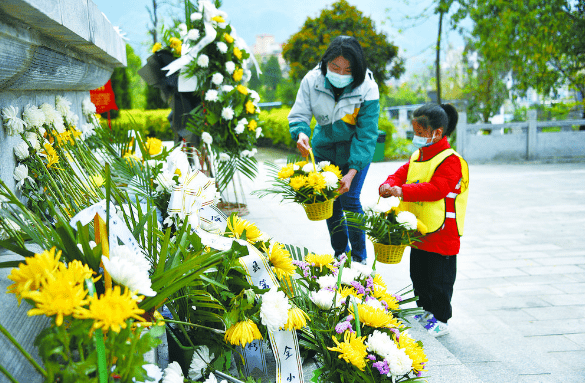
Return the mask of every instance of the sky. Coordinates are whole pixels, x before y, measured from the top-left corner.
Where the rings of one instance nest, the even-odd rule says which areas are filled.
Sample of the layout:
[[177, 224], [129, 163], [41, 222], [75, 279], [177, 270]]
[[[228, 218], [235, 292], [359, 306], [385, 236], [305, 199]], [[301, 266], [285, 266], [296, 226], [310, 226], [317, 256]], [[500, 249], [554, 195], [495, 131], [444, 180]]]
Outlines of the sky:
[[[425, 71], [434, 60], [438, 18], [432, 11], [432, 0], [347, 0], [350, 4], [358, 8], [364, 15], [372, 19], [378, 32], [385, 32], [390, 42], [399, 47], [399, 55], [406, 60], [406, 71], [403, 80]], [[290, 0], [286, 1], [264, 0], [224, 0], [220, 9], [228, 13], [228, 20], [236, 30], [238, 35], [251, 47], [255, 43], [256, 35], [265, 34], [274, 35], [276, 42], [283, 43], [292, 35], [298, 32], [308, 17], [317, 17], [324, 8], [329, 8], [336, 0]], [[151, 41], [147, 31], [151, 23], [146, 7], [152, 5], [152, 0], [93, 0], [113, 25], [120, 28], [138, 55], [142, 57], [143, 63], [150, 54]], [[443, 49], [462, 47], [463, 40], [456, 31], [452, 32], [446, 23], [442, 29], [448, 33], [443, 36]], [[170, 13], [175, 11], [178, 15], [182, 10], [164, 5], [161, 11], [166, 22], [170, 24]], [[406, 17], [420, 15], [426, 9], [430, 9], [425, 14], [429, 16], [419, 21], [410, 20]], [[175, 4], [177, 0], [169, 0]]]

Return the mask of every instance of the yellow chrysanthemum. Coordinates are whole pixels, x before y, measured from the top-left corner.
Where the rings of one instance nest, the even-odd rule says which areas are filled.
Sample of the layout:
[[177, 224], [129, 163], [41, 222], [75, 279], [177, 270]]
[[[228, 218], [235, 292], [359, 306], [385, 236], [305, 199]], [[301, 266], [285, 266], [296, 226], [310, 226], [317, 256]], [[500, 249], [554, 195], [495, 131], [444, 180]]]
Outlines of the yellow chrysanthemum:
[[160, 50], [161, 48], [162, 50], [162, 44], [158, 42], [154, 44], [151, 50], [152, 53], [154, 53]]
[[225, 20], [222, 16], [218, 15], [213, 17], [212, 16], [212, 20], [217, 22], [218, 23], [224, 23], [225, 21]]
[[258, 124], [256, 120], [251, 120], [247, 126], [250, 131], [256, 131]]
[[59, 157], [56, 151], [50, 143], [45, 143], [43, 146], [45, 150], [41, 152], [45, 155], [47, 159], [47, 163], [46, 165], [49, 170], [51, 167], [59, 162]]
[[133, 160], [139, 163], [141, 162], [141, 160], [135, 153], [131, 152], [126, 152], [123, 156], [123, 158], [127, 160], [129, 162]]
[[286, 166], [282, 167], [278, 173], [278, 177], [281, 179], [285, 179], [291, 177], [294, 173], [294, 164], [290, 163], [292, 164], [287, 164]]
[[245, 86], [240, 84], [236, 86], [236, 88], [237, 90], [244, 95], [247, 95], [249, 92], [248, 88]]
[[172, 49], [176, 49], [178, 47], [182, 45], [182, 44], [181, 40], [175, 37], [171, 37], [169, 40], [169, 45]]
[[269, 255], [269, 261], [273, 266], [276, 274], [278, 278], [282, 278], [286, 276], [291, 276], [295, 273], [296, 267], [293, 262], [290, 252], [285, 249], [283, 244], [276, 242], [272, 246]]
[[62, 133], [58, 134], [56, 134], [56, 138], [59, 145], [60, 145], [65, 142], [69, 142], [74, 145], [74, 141], [71, 136], [71, 132], [67, 130]]
[[98, 298], [97, 294], [89, 298], [89, 309], [80, 309], [75, 312], [75, 317], [83, 319], [94, 319], [93, 329], [101, 328], [105, 332], [111, 330], [118, 333], [122, 329], [127, 327], [127, 320], [133, 318], [140, 321], [145, 321], [140, 315], [144, 313], [144, 310], [138, 308], [136, 299], [134, 299], [131, 291], [127, 288], [122, 294], [120, 286], [116, 285], [112, 290], [108, 290]]
[[228, 33], [224, 33], [224, 38], [228, 43], [232, 43], [234, 42], [234, 38], [230, 35]]
[[74, 271], [69, 272], [63, 267], [61, 271], [47, 276], [41, 281], [41, 285], [38, 291], [33, 291], [23, 292], [23, 297], [34, 301], [36, 307], [28, 311], [28, 316], [40, 315], [55, 316], [55, 323], [58, 327], [62, 325], [64, 316], [72, 315], [77, 310], [87, 303], [87, 292], [84, 288], [83, 283], [79, 283], [78, 278], [80, 274]]
[[396, 297], [388, 293], [385, 287], [375, 284], [374, 283], [374, 287], [373, 296], [376, 298], [381, 301], [385, 301], [388, 305], [388, 309], [393, 310], [398, 310], [399, 306], [399, 303]]
[[307, 320], [310, 321], [310, 317], [301, 309], [295, 306], [288, 310], [288, 319], [285, 325], [284, 330], [299, 330], [303, 328], [307, 325]]
[[225, 341], [233, 345], [239, 345], [244, 346], [253, 341], [257, 339], [262, 340], [262, 336], [256, 324], [251, 320], [249, 319], [245, 321], [238, 322], [227, 330], [225, 333], [224, 338]]
[[155, 155], [159, 154], [162, 150], [162, 142], [161, 140], [154, 137], [148, 137], [146, 142], [145, 145], [150, 155]]
[[[402, 326], [402, 325], [390, 312], [386, 312], [383, 308], [375, 308], [371, 306], [364, 304], [357, 304], [360, 323], [367, 326], [375, 328], [382, 328], [393, 327], [398, 328]], [[353, 308], [350, 304], [350, 310], [353, 311]]]
[[305, 257], [305, 261], [310, 264], [316, 267], [319, 267], [321, 272], [323, 266], [330, 268], [331, 268], [333, 263], [335, 260], [334, 256], [331, 254], [325, 254], [317, 255], [319, 254], [310, 253]]
[[49, 275], [53, 274], [58, 268], [61, 251], [55, 252], [56, 248], [54, 246], [50, 251], [45, 250], [41, 253], [35, 254], [35, 256], [26, 258], [24, 263], [20, 263], [18, 268], [12, 269], [11, 273], [7, 278], [15, 282], [7, 288], [7, 292], [15, 294], [20, 305], [22, 293], [30, 291], [38, 290], [42, 279]]
[[250, 100], [246, 102], [245, 107], [247, 113], [250, 114], [254, 114], [255, 112], [255, 106], [252, 101], [251, 102]]
[[399, 337], [399, 342], [394, 341], [399, 349], [404, 349], [406, 354], [412, 359], [413, 363], [412, 367], [415, 374], [421, 371], [424, 371], [424, 365], [428, 360], [425, 353], [421, 343], [416, 341], [406, 333], [402, 332]]
[[90, 177], [93, 182], [97, 187], [101, 187], [104, 183], [105, 182], [102, 176], [98, 174]]
[[351, 333], [347, 330], [344, 334], [344, 342], [339, 342], [333, 335], [332, 340], [336, 343], [337, 347], [328, 347], [328, 350], [339, 352], [340, 354], [338, 358], [343, 359], [348, 363], [352, 364], [362, 371], [363, 371], [366, 365], [367, 347], [364, 343], [365, 337], [357, 337], [356, 333]]
[[175, 54], [180, 55], [181, 55], [182, 51], [182, 45], [180, 45], [175, 48], [174, 49]]
[[386, 284], [380, 274], [376, 274], [373, 279], [374, 284], [381, 286], [385, 288], [387, 287]]
[[324, 177], [321, 173], [313, 171], [311, 172], [310, 172], [307, 178], [307, 182], [309, 186], [313, 188], [316, 192], [318, 192], [322, 190], [326, 187], [326, 182]]
[[242, 68], [239, 68], [235, 70], [232, 76], [235, 81], [237, 82], [241, 81], [244, 72]]
[[235, 217], [228, 219], [228, 224], [227, 226], [230, 231], [229, 235], [230, 237], [241, 238], [245, 230], [246, 239], [249, 243], [253, 244], [257, 242], [264, 234], [252, 223], [237, 216], [233, 216]]
[[[62, 275], [64, 279], [65, 279], [75, 284], [79, 284], [83, 285], [84, 281], [92, 277], [92, 275], [96, 274], [94, 270], [93, 270], [87, 265], [78, 260], [74, 260], [67, 265], [67, 267], [64, 263], [60, 263], [58, 269], [58, 273]], [[101, 277], [93, 278], [94, 282], [96, 281]]]
[[240, 49], [238, 47], [234, 46], [233, 50], [234, 56], [240, 60], [242, 59], [242, 53]]
[[309, 162], [306, 161], [299, 161], [294, 164], [300, 167], [299, 168], [303, 169], [301, 168]]
[[302, 175], [298, 175], [300, 176], [292, 177], [290, 180], [289, 185], [296, 191], [305, 186], [307, 182], [307, 177]]
[[357, 294], [357, 292], [355, 288], [348, 286], [342, 286], [338, 291], [339, 296], [343, 298], [350, 296], [350, 295], [360, 299], [362, 298], [362, 295]]
[[83, 133], [75, 128], [76, 127], [71, 127], [70, 129], [72, 137], [75, 139], [77, 139], [81, 137]]
[[340, 169], [336, 165], [330, 164], [331, 165], [327, 165], [322, 168], [322, 171], [328, 171], [334, 173], [340, 180], [342, 177], [342, 175]]

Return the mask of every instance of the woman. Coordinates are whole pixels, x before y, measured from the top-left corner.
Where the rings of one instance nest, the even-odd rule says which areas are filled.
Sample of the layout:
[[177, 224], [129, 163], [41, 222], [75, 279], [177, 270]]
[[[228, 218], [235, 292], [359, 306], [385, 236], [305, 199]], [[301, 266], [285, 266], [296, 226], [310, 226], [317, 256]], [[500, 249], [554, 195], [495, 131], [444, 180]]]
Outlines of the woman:
[[333, 207], [333, 215], [327, 222], [335, 257], [351, 250], [352, 260], [366, 264], [365, 232], [360, 229], [346, 227], [343, 210], [363, 213], [360, 201], [360, 195], [363, 183], [373, 156], [378, 135], [379, 101], [378, 87], [373, 78], [372, 72], [368, 70], [361, 46], [354, 37], [340, 36], [333, 40], [324, 54], [318, 66], [309, 72], [303, 79], [294, 104], [288, 117], [291, 135], [303, 157], [307, 157], [311, 147], [309, 140], [311, 133], [310, 123], [313, 116], [318, 123], [314, 129], [312, 140], [312, 148], [316, 161], [328, 161], [340, 167], [343, 176], [338, 191], [340, 195], [336, 200]]
[[451, 301], [456, 274], [456, 257], [460, 248], [460, 238], [462, 234], [468, 193], [469, 175], [467, 163], [449, 145], [448, 136], [455, 130], [459, 115], [452, 105], [426, 104], [414, 111], [412, 123], [414, 131], [413, 144], [419, 148], [411, 157], [409, 162], [401, 167], [380, 186], [379, 193], [382, 197], [396, 196], [402, 199], [401, 208], [412, 212], [426, 225], [428, 232], [420, 241], [412, 244], [410, 260], [410, 272], [415, 295], [419, 297], [417, 305], [425, 310], [425, 314], [417, 318], [434, 337], [449, 333], [447, 322], [452, 316]]

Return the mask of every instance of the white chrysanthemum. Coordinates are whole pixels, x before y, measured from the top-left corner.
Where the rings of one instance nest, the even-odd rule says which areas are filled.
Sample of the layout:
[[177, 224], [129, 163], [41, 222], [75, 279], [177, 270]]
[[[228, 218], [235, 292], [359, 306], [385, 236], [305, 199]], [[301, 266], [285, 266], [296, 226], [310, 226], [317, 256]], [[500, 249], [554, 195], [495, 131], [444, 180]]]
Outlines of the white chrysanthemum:
[[257, 148], [253, 148], [251, 152], [251, 155], [254, 156], [256, 155], [258, 151]]
[[230, 85], [223, 85], [221, 88], [223, 92], [229, 93], [230, 92], [234, 89], [234, 87]]
[[332, 275], [333, 274], [330, 274], [319, 277], [317, 280], [317, 282], [322, 290], [323, 289], [330, 287], [331, 288], [335, 288], [337, 283], [338, 278], [337, 277]]
[[207, 55], [203, 54], [201, 54], [200, 56], [199, 54], [197, 61], [197, 65], [200, 67], [207, 68], [209, 64], [209, 58]]
[[17, 186], [16, 184], [17, 189], [21, 189], [24, 185], [25, 180], [28, 179], [32, 182], [33, 182], [32, 178], [28, 175], [28, 168], [27, 166], [23, 164], [18, 164], [20, 165], [16, 166], [13, 175], [14, 178], [17, 182]]
[[220, 52], [224, 54], [226, 53], [228, 49], [227, 45], [223, 42], [217, 42], [216, 44], [217, 48]]
[[317, 164], [321, 169], [325, 167], [325, 166], [329, 166], [331, 164], [330, 161], [321, 161], [317, 163]]
[[367, 340], [365, 343], [369, 352], [374, 353], [382, 357], [390, 354], [394, 351], [398, 350], [397, 346], [388, 334], [384, 332], [378, 330], [374, 330], [372, 334], [368, 336]]
[[181, 38], [185, 36], [187, 33], [187, 27], [185, 23], [181, 23], [177, 26], [179, 33], [179, 34]]
[[35, 150], [39, 150], [41, 149], [41, 145], [39, 141], [38, 136], [35, 132], [28, 132], [24, 135], [26, 139]]
[[203, 345], [194, 351], [188, 374], [191, 380], [196, 380], [200, 379], [203, 375], [203, 373], [206, 369], [208, 364], [213, 360], [215, 354], [210, 354], [210, 350], [207, 346]]
[[341, 283], [346, 285], [350, 285], [351, 283], [355, 281], [355, 279], [359, 277], [359, 272], [354, 269], [350, 268], [343, 268], [341, 278]]
[[207, 132], [203, 132], [201, 136], [201, 138], [205, 144], [211, 145], [213, 141], [213, 139], [211, 135]]
[[314, 168], [313, 163], [307, 163], [302, 167], [302, 171], [307, 174], [314, 171]]
[[410, 212], [406, 211], [404, 211], [397, 214], [396, 219], [397, 222], [405, 227], [406, 229], [411, 230], [416, 230], [417, 228], [417, 219], [415, 215]]
[[240, 123], [238, 123], [234, 129], [234, 131], [236, 134], [240, 134], [244, 132], [245, 128], [245, 125]]
[[256, 138], [258, 139], [261, 135], [262, 137], [262, 129], [261, 127], [257, 127], [255, 132], [256, 134]]
[[164, 371], [164, 375], [162, 383], [183, 383], [184, 379], [183, 373], [181, 368], [178, 362], [174, 361], [168, 365], [168, 366]]
[[222, 84], [224, 76], [220, 73], [214, 73], [211, 80], [213, 84], [218, 85], [218, 86]]
[[157, 184], [156, 191], [159, 192], [171, 192], [176, 183], [173, 179], [175, 175], [174, 173], [164, 172], [160, 172], [156, 177], [153, 182]]
[[339, 180], [337, 176], [335, 173], [328, 171], [324, 171], [326, 172], [322, 172], [322, 174], [325, 180], [326, 186], [327, 188], [331, 189], [335, 189], [339, 187], [339, 183], [338, 185]]
[[92, 124], [83, 124], [80, 126], [80, 130], [82, 133], [82, 138], [84, 139], [88, 139], [86, 138], [90, 137], [95, 134], [95, 126]]
[[111, 250], [109, 258], [102, 256], [102, 260], [104, 267], [111, 276], [114, 281], [129, 288], [131, 291], [148, 296], [155, 296], [156, 292], [151, 287], [151, 282], [149, 274], [150, 264], [142, 254], [137, 254], [125, 245], [116, 247]]
[[260, 100], [260, 95], [254, 90], [249, 90], [249, 93], [255, 104], [259, 102]]
[[89, 97], [86, 97], [82, 102], [82, 111], [85, 116], [91, 115], [96, 113], [96, 108], [95, 106]]
[[[79, 121], [79, 116], [74, 113], [70, 111], [68, 111], [70, 112], [64, 115], [64, 119], [68, 125], [77, 126]], [[99, 124], [96, 118], [91, 119], [93, 120], [94, 125], [99, 125]]]
[[23, 132], [27, 124], [19, 116], [19, 109], [13, 106], [9, 106], [2, 109], [2, 116], [4, 120], [4, 126], [6, 130], [7, 134], [11, 136], [19, 134]]
[[[213, 373], [210, 373], [209, 377], [202, 383], [218, 383], [217, 379]], [[228, 382], [225, 380], [223, 380], [219, 383]]]
[[359, 278], [365, 278], [370, 276], [374, 272], [373, 271], [372, 267], [368, 265], [364, 265], [358, 262], [352, 262], [351, 265], [351, 269], [355, 270], [359, 275]]
[[276, 287], [272, 287], [270, 290], [262, 295], [262, 301], [260, 309], [260, 317], [263, 325], [265, 325], [269, 331], [277, 331], [285, 325], [288, 320], [288, 311], [291, 307], [287, 296], [282, 291], [278, 291]]
[[400, 198], [393, 196], [386, 198], [380, 198], [380, 201], [371, 209], [375, 212], [385, 213], [389, 211], [394, 207], [395, 207], [399, 206], [400, 202]]
[[248, 157], [252, 157], [253, 155], [251, 151], [247, 150], [243, 150], [241, 153], [241, 156], [245, 158]]
[[177, 147], [171, 152], [167, 158], [166, 164], [162, 167], [162, 172], [170, 173], [171, 174], [175, 174], [176, 170], [179, 169], [181, 174], [179, 178], [179, 182], [181, 182], [190, 170], [190, 166], [188, 157], [186, 153], [182, 151], [180, 147]]
[[146, 382], [153, 383], [157, 383], [162, 379], [163, 375], [161, 368], [154, 364], [146, 364], [142, 366], [146, 371], [147, 375], [147, 376], [152, 379], [145, 382], [137, 382], [138, 383], [146, 383]]
[[55, 109], [63, 116], [65, 116], [71, 112], [70, 105], [71, 107], [71, 102], [67, 99], [63, 97], [58, 95], [59, 96], [56, 96], [55, 106], [56, 104]]
[[384, 305], [378, 300], [374, 298], [367, 300], [366, 305], [367, 305], [376, 309], [381, 309], [386, 311], [386, 309]]
[[205, 100], [208, 101], [218, 101], [219, 97], [218, 96], [218, 91], [213, 89], [209, 89], [205, 94]]
[[225, 63], [226, 70], [229, 74], [233, 74], [233, 73], [235, 70], [235, 63], [231, 61], [229, 61]]
[[234, 112], [232, 108], [230, 107], [225, 107], [222, 109], [221, 116], [222, 118], [226, 120], [231, 120], [234, 116]]
[[384, 358], [388, 364], [390, 371], [387, 375], [389, 377], [393, 376], [396, 377], [403, 376], [408, 373], [412, 370], [412, 365], [413, 361], [406, 353], [404, 349], [397, 349], [396, 351], [392, 352]]
[[252, 74], [251, 70], [247, 69], [244, 70], [243, 78], [244, 82], [247, 82], [251, 79], [252, 75]]
[[198, 12], [195, 12], [190, 15], [190, 17], [191, 21], [195, 21], [203, 19], [202, 18], [202, 14]]
[[227, 154], [227, 153], [223, 152], [219, 154], [219, 161], [221, 162], [225, 162], [229, 161], [231, 157]]
[[192, 40], [190, 41], [195, 41], [200, 38], [200, 34], [199, 30], [195, 29], [191, 29], [187, 34], [187, 39]]
[[337, 302], [334, 303], [335, 292], [326, 289], [322, 289], [318, 291], [312, 291], [310, 294], [310, 299], [320, 308], [324, 310], [330, 310], [335, 307], [339, 307], [341, 303], [341, 299], [340, 294], [337, 294]]
[[45, 124], [49, 126], [53, 126], [57, 131], [60, 134], [64, 132], [65, 128], [63, 124], [63, 119], [60, 113], [51, 105], [47, 103], [43, 103], [39, 108], [45, 115]]
[[18, 144], [14, 146], [14, 153], [20, 162], [21, 161], [29, 157], [29, 149], [28, 145], [23, 139], [19, 140]]
[[24, 108], [23, 115], [23, 119], [26, 124], [28, 128], [40, 128], [44, 124], [45, 120], [45, 115], [40, 109], [35, 106], [29, 104]]

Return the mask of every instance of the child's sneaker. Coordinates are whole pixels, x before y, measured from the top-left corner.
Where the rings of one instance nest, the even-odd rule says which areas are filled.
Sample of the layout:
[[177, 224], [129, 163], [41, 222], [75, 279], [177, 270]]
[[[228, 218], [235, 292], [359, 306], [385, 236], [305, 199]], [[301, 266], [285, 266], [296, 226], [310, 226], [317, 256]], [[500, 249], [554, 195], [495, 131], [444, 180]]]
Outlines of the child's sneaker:
[[425, 310], [423, 314], [419, 314], [414, 316], [414, 319], [420, 323], [422, 325], [423, 325], [427, 324], [428, 320], [432, 318], [433, 318], [433, 314], [430, 312]]
[[424, 327], [427, 328], [428, 333], [434, 337], [438, 337], [449, 333], [449, 329], [448, 324], [437, 320], [434, 318], [432, 319], [435, 319], [434, 323], [429, 322], [427, 326]]

